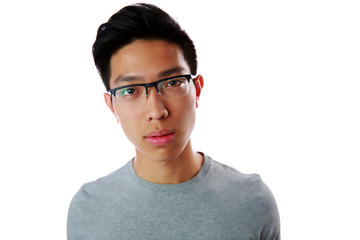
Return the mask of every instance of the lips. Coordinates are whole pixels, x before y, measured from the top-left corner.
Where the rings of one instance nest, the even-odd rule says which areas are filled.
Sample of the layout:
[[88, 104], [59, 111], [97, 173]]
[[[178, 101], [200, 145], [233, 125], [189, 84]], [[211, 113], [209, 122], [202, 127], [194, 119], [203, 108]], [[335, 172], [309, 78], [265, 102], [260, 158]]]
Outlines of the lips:
[[175, 131], [169, 130], [163, 130], [159, 131], [154, 131], [145, 136], [145, 139], [151, 144], [157, 146], [169, 144], [175, 137]]

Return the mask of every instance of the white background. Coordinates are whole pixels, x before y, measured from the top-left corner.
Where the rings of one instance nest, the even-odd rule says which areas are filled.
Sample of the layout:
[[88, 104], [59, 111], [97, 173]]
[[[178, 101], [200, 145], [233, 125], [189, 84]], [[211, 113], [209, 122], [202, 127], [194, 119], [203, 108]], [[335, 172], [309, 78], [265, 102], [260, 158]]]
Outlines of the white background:
[[[272, 190], [277, 200], [281, 217], [283, 239], [354, 239], [358, 237], [359, 217], [359, 168], [357, 164], [360, 159], [360, 83], [360, 9], [357, 1], [322, 1], [318, 0], [286, 1], [187, 1], [164, 1], [152, 1], [176, 18], [194, 41], [198, 49], [199, 71], [204, 77], [205, 83], [198, 112], [197, 126], [193, 134], [193, 144], [196, 150], [204, 152], [216, 160], [235, 167], [245, 173], [259, 173]], [[133, 147], [127, 142], [115, 120], [103, 102], [104, 88], [93, 64], [91, 49], [98, 26], [130, 1], [22, 1], [1, 1], [0, 6], [0, 141], [0, 185], [1, 192], [0, 216], [1, 224], [0, 239], [66, 239], [66, 212], [73, 196], [83, 183], [94, 180], [111, 172], [125, 164], [134, 154]]]

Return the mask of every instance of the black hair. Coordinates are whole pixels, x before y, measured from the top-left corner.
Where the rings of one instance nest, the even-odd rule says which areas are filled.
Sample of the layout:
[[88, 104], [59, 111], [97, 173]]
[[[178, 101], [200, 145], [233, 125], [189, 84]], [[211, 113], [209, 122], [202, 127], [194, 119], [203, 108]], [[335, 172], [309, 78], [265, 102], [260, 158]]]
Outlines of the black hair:
[[130, 5], [123, 8], [113, 15], [107, 22], [102, 24], [98, 29], [96, 38], [92, 49], [94, 61], [100, 75], [107, 91], [111, 88], [109, 82], [111, 72], [110, 65], [110, 60], [113, 54], [120, 49], [136, 40], [164, 40], [178, 45], [181, 49], [185, 59], [189, 66], [192, 75], [196, 75], [197, 67], [197, 58], [195, 46], [189, 36], [171, 16], [156, 6], [150, 4], [141, 3]]

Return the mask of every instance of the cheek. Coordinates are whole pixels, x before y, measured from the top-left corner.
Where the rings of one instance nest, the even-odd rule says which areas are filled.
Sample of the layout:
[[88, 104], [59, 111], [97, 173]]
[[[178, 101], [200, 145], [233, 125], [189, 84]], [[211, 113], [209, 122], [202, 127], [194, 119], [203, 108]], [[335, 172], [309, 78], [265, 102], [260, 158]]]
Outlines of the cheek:
[[122, 128], [123, 131], [127, 137], [128, 138], [132, 141], [133, 136], [137, 134], [137, 132], [139, 124], [137, 121], [139, 118], [139, 112], [133, 109], [127, 109], [129, 110], [123, 109], [120, 111], [115, 111], [117, 112], [117, 116], [119, 123]]
[[195, 96], [190, 96], [186, 99], [182, 99], [184, 100], [177, 104], [177, 109], [176, 114], [174, 111], [174, 118], [178, 119], [178, 124], [184, 129], [191, 132], [195, 124], [196, 114], [196, 103]]

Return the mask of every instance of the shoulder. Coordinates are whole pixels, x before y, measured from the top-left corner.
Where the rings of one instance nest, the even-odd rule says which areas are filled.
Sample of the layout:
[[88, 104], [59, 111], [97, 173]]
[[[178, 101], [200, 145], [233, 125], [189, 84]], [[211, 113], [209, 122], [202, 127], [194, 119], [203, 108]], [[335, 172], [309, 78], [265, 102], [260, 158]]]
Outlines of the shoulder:
[[68, 236], [72, 237], [81, 234], [89, 232], [89, 229], [96, 229], [97, 225], [98, 225], [97, 220], [108, 213], [106, 212], [111, 210], [114, 203], [120, 196], [127, 192], [129, 179], [128, 163], [124, 166], [106, 176], [100, 178], [95, 181], [86, 183], [80, 188], [71, 201], [68, 212], [67, 225]]
[[214, 160], [207, 156], [210, 166], [209, 173], [210, 178], [216, 181], [220, 184], [222, 183], [226, 185], [230, 185], [234, 187], [248, 188], [252, 188], [253, 190], [257, 190], [261, 189], [262, 181], [260, 175], [255, 173], [251, 174], [245, 174], [234, 168], [225, 164], [218, 162]]
[[73, 198], [72, 204], [84, 201], [88, 201], [91, 199], [95, 199], [100, 200], [100, 198], [105, 198], [127, 186], [128, 176], [129, 175], [128, 170], [128, 163], [122, 167], [105, 176], [100, 178], [95, 181], [92, 181], [84, 184], [78, 191]]
[[218, 162], [209, 158], [210, 164], [209, 179], [216, 187], [217, 191], [220, 191], [222, 196], [224, 196], [225, 201], [233, 203], [232, 206], [237, 206], [247, 212], [257, 213], [251, 215], [254, 219], [253, 223], [259, 226], [261, 230], [261, 239], [280, 239], [280, 222], [278, 208], [274, 197], [270, 189], [263, 181], [259, 174], [244, 174], [234, 168]]
[[263, 181], [259, 174], [254, 173], [252, 174], [245, 174], [241, 172], [236, 169], [225, 164], [220, 163], [208, 157], [210, 167], [209, 168], [208, 181], [212, 188], [216, 188], [217, 190], [227, 194], [225, 195], [229, 194], [236, 198], [246, 199], [253, 204], [256, 204], [256, 207], [263, 210], [265, 212], [272, 210], [277, 211], [276, 204], [274, 197], [271, 191], [267, 185]]
[[113, 172], [108, 175], [98, 179], [98, 180], [86, 183], [80, 188], [73, 198], [69, 207], [67, 220], [68, 232], [69, 235], [76, 235], [80, 232], [86, 232], [87, 230], [83, 228], [86, 221], [88, 225], [95, 224], [95, 219], [102, 215], [103, 211], [107, 211], [108, 207], [116, 200], [118, 196], [126, 192], [128, 175], [127, 164], [119, 169]]
[[255, 197], [260, 198], [261, 201], [268, 201], [273, 200], [273, 195], [268, 187], [263, 181], [260, 175], [256, 173], [248, 174], [243, 173], [236, 169], [230, 166], [223, 164], [212, 159], [208, 157], [210, 167], [209, 176], [212, 181], [216, 181], [219, 185], [227, 186], [232, 189], [236, 191], [247, 192], [252, 193], [252, 196]]

